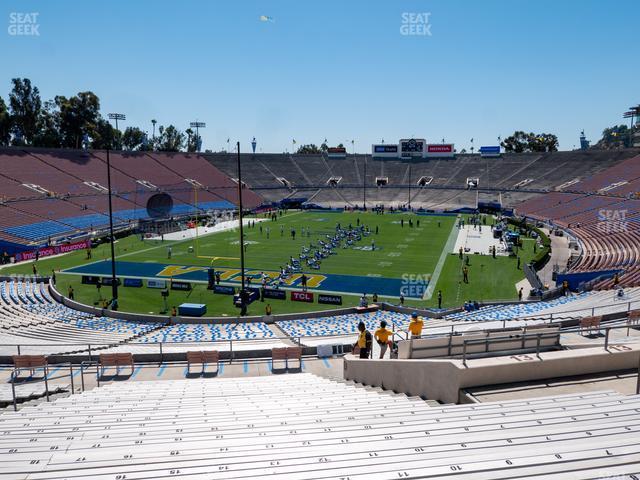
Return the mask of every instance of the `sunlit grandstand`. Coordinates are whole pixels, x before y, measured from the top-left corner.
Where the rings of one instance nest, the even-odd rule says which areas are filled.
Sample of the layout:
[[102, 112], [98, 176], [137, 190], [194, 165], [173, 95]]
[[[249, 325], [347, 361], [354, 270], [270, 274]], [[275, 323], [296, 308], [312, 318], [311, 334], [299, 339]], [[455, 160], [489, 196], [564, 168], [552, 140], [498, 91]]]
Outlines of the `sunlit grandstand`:
[[550, 2], [335, 2], [140, 2], [8, 2], [2, 7], [7, 25], [0, 37], [4, 71], [0, 92], [0, 480], [286, 479], [639, 480], [640, 471], [640, 105], [634, 104], [639, 70], [634, 58], [640, 3], [626, 0], [610, 4]]

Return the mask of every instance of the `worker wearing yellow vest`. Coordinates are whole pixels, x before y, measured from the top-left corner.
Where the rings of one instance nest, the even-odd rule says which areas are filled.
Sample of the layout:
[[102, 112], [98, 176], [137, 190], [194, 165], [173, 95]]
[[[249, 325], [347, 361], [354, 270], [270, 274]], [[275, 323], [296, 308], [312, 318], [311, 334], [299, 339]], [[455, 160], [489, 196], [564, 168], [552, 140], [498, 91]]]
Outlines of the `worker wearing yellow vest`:
[[422, 319], [421, 319], [416, 312], [413, 312], [411, 318], [408, 329], [412, 337], [420, 337], [424, 323]]
[[367, 330], [363, 321], [358, 324], [359, 335], [356, 343], [354, 346], [354, 353], [359, 351], [359, 358], [364, 359], [368, 359], [371, 351], [372, 343], [372, 334]]

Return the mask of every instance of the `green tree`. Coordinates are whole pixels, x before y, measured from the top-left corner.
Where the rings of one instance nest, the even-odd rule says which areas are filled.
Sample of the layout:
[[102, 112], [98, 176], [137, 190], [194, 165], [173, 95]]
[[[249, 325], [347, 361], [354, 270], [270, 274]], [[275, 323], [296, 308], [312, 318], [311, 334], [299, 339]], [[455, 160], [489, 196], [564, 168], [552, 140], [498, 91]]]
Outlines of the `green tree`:
[[550, 152], [558, 150], [558, 140], [556, 135], [545, 133], [537, 134], [529, 133], [529, 141], [528, 150], [532, 152]]
[[176, 152], [181, 150], [184, 147], [185, 135], [173, 125], [169, 125], [166, 129], [162, 126], [159, 127], [159, 137], [157, 150], [162, 151]]
[[[81, 148], [83, 137], [86, 135], [99, 142], [103, 142], [105, 134], [108, 130], [102, 122], [105, 122], [100, 115], [100, 103], [98, 97], [93, 93], [89, 91], [85, 92], [80, 92], [76, 95], [69, 98], [62, 96], [55, 96], [55, 102], [59, 109], [60, 113], [60, 132], [62, 139], [62, 146], [69, 148]], [[112, 140], [117, 141], [119, 137], [114, 135]]]
[[505, 150], [505, 152], [523, 153], [524, 152], [546, 152], [557, 151], [558, 147], [558, 141], [557, 136], [547, 133], [536, 134], [532, 132], [526, 133], [523, 131], [515, 131], [514, 134], [503, 139], [501, 145]]
[[0, 146], [7, 146], [10, 140], [11, 118], [8, 110], [4, 100], [0, 96]]
[[626, 125], [617, 125], [603, 129], [602, 138], [591, 148], [598, 149], [605, 149], [603, 150], [626, 148], [632, 146], [633, 140], [633, 131]]
[[529, 139], [527, 134], [523, 131], [515, 131], [513, 135], [510, 136], [503, 139], [501, 146], [505, 148], [505, 152], [510, 152], [521, 153], [526, 151], [528, 147]]
[[106, 119], [99, 117], [96, 123], [89, 134], [88, 134], [91, 140], [91, 147], [95, 149], [114, 149], [116, 145], [121, 145], [121, 131], [115, 129]]
[[122, 136], [122, 144], [125, 149], [130, 150], [145, 150], [146, 134], [142, 130], [137, 127], [127, 127], [124, 132]]
[[34, 146], [50, 148], [60, 148], [62, 145], [62, 138], [60, 132], [60, 114], [54, 101], [45, 101], [38, 118], [37, 132], [33, 142]]
[[299, 154], [317, 154], [321, 153], [321, 150], [314, 144], [308, 144], [306, 145], [301, 145], [298, 149], [296, 153]]
[[185, 132], [187, 136], [187, 142], [186, 146], [188, 152], [196, 152], [201, 141], [201, 136], [195, 132], [189, 127]]
[[13, 88], [9, 95], [9, 101], [12, 129], [14, 136], [14, 143], [20, 143], [31, 145], [37, 133], [38, 119], [41, 110], [42, 104], [38, 88], [32, 85], [29, 79], [12, 78]]

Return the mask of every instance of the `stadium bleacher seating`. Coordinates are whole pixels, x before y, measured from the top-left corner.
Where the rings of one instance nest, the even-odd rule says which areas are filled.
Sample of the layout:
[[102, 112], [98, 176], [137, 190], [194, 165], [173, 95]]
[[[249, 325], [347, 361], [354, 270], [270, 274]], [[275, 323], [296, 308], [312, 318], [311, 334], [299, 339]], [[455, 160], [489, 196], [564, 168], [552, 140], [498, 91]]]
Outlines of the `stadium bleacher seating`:
[[[517, 207], [518, 213], [545, 221], [569, 230], [580, 241], [582, 252], [578, 260], [569, 266], [568, 272], [578, 272], [619, 270], [623, 272], [619, 279], [619, 285], [625, 287], [640, 286], [640, 201], [634, 197], [640, 190], [640, 155], [625, 160], [605, 170], [570, 186], [572, 191], [581, 193], [568, 193], [554, 192], [528, 200]], [[600, 283], [599, 288], [610, 288], [614, 286], [612, 278]]]
[[[107, 173], [105, 152], [97, 151], [3, 148], [0, 154], [0, 240], [24, 242], [41, 242], [50, 238], [98, 229], [108, 224]], [[169, 193], [175, 203], [171, 215], [193, 214], [198, 211], [234, 208], [237, 201], [237, 184], [199, 155], [179, 153], [174, 154], [134, 152], [112, 152], [110, 156], [112, 181], [114, 218], [117, 225], [148, 217], [146, 209], [148, 199], [155, 193], [162, 192]], [[247, 208], [252, 208], [262, 203], [262, 199], [252, 191], [246, 189], [242, 198]]]
[[438, 478], [468, 478], [481, 479], [537, 477], [582, 479], [636, 474], [640, 461], [638, 412], [640, 398], [607, 391], [478, 404], [431, 407], [422, 399], [305, 374], [281, 376], [203, 379], [148, 382], [115, 382], [81, 394], [0, 414], [0, 446], [3, 452], [0, 475], [7, 480], [76, 478], [123, 479], [176, 477], [195, 478], [386, 478], [424, 478], [425, 473]]

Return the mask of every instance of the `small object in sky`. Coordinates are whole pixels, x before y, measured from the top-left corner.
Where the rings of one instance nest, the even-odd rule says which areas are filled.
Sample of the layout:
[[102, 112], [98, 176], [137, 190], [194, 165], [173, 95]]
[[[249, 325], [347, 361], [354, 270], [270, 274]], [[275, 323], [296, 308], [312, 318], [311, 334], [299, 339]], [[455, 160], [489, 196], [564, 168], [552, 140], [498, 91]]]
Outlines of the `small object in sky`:
[[273, 23], [274, 21], [274, 19], [272, 17], [264, 15], [262, 15], [259, 17], [261, 22], [269, 22]]

